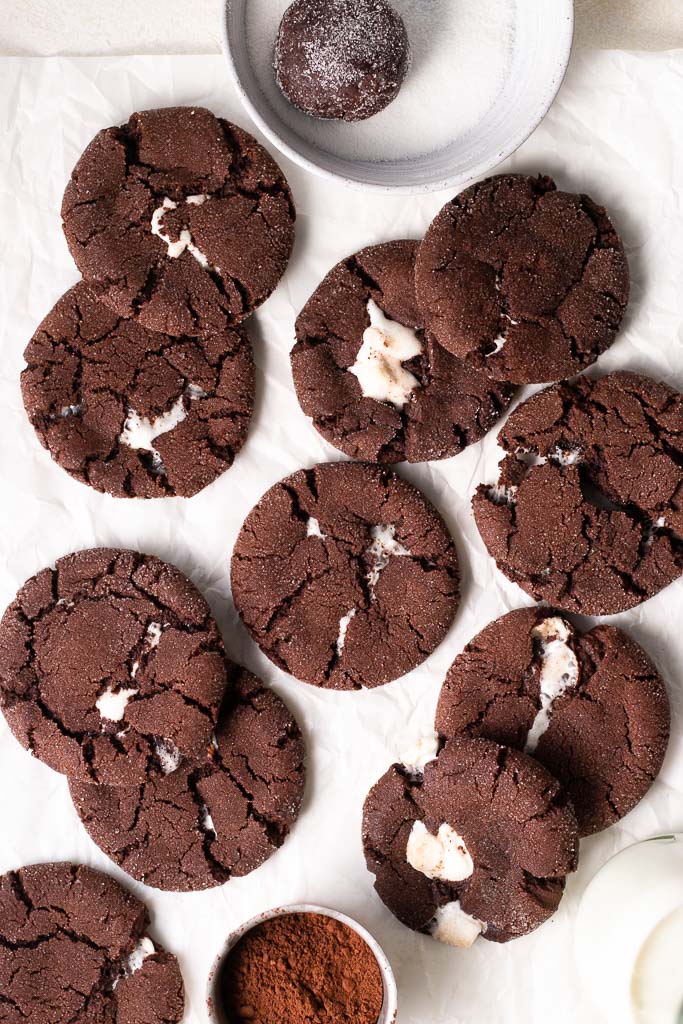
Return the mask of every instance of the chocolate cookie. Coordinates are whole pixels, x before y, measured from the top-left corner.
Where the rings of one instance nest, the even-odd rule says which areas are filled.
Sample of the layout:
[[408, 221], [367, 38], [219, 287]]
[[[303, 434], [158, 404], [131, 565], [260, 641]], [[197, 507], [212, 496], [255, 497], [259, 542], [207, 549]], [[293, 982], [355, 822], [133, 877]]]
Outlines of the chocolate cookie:
[[388, 470], [373, 464], [344, 462], [319, 465], [284, 478], [264, 495], [246, 519], [235, 546], [232, 562], [232, 587], [235, 604], [253, 638], [274, 663], [304, 682], [331, 689], [353, 689], [383, 685], [419, 665], [442, 642], [459, 604], [459, 576], [456, 549], [442, 519], [418, 490]]
[[534, 930], [557, 910], [564, 888], [565, 876], [577, 868], [578, 834], [574, 811], [559, 783], [532, 757], [487, 740], [460, 738], [447, 742], [439, 754], [418, 773], [395, 763], [371, 790], [364, 805], [363, 842], [368, 869], [375, 875], [375, 890], [394, 915], [407, 926], [453, 946], [470, 946], [480, 934], [491, 941], [506, 942]]
[[254, 369], [249, 340], [241, 326], [199, 339], [176, 338], [148, 331], [134, 321], [121, 319], [97, 299], [83, 281], [66, 293], [39, 327], [23, 355], [28, 365], [21, 375], [22, 392], [28, 416], [40, 440], [58, 464], [78, 480], [117, 497], [193, 496], [227, 470], [245, 441], [253, 407]]
[[542, 763], [564, 786], [574, 806], [582, 836], [598, 832], [625, 816], [646, 794], [661, 768], [668, 742], [670, 714], [665, 685], [643, 650], [627, 635], [614, 627], [602, 625], [584, 633], [549, 608], [529, 608], [513, 611], [490, 624], [471, 641], [451, 666], [442, 690], [436, 716], [436, 728], [442, 736], [480, 736], [526, 751]]
[[0, 876], [0, 1018], [4, 1024], [105, 1024], [174, 1024], [183, 1020], [185, 999], [183, 981], [176, 958], [153, 943], [146, 933], [149, 920], [146, 907], [110, 877], [86, 866], [63, 863], [46, 863], [22, 868]]
[[396, 97], [409, 69], [410, 51], [407, 33], [402, 19], [386, 0], [296, 0], [287, 9], [282, 19], [275, 47], [274, 68], [278, 85], [288, 100], [305, 113], [315, 117], [353, 122], [369, 118], [383, 109]]
[[123, 317], [136, 316], [144, 327], [176, 336], [195, 336], [223, 332], [227, 326], [243, 320], [272, 293], [286, 269], [293, 243], [295, 214], [289, 187], [278, 165], [251, 135], [202, 108], [176, 107], [135, 113], [124, 126], [101, 130], [79, 159], [63, 197], [62, 214], [67, 243], [78, 268], [103, 301]]
[[463, 191], [445, 206], [432, 223], [418, 253], [416, 269], [417, 295], [426, 324], [441, 344], [456, 355], [486, 368], [496, 378], [519, 383], [552, 381], [572, 376], [594, 361], [613, 341], [625, 311], [629, 294], [629, 272], [623, 246], [604, 209], [585, 196], [557, 191], [552, 178], [508, 174], [490, 178]]
[[75, 779], [113, 785], [135, 785], [175, 771], [183, 756], [198, 756], [209, 746], [226, 685], [226, 659], [221, 636], [201, 593], [176, 568], [148, 555], [111, 549], [93, 549], [66, 556], [25, 582], [0, 622], [0, 704], [12, 732], [25, 748], [51, 767]]
[[486, 372], [455, 358], [425, 332], [415, 299], [414, 270], [417, 241], [397, 241], [369, 247], [339, 263], [325, 278], [299, 315], [296, 325], [297, 341], [291, 355], [294, 380], [301, 406], [324, 438], [352, 457], [383, 462], [418, 462], [450, 457], [482, 437], [511, 403], [513, 387], [493, 381]]
[[213, 742], [203, 757], [185, 763], [168, 777], [150, 779], [138, 787], [102, 786], [70, 781], [70, 789], [77, 811], [92, 838], [124, 871], [148, 885], [165, 890], [186, 891], [210, 888], [255, 870], [282, 845], [299, 813], [304, 787], [304, 745], [297, 723], [283, 702], [247, 671], [233, 667]]
[[655, 594], [683, 573], [683, 397], [677, 392], [646, 377], [620, 371], [595, 381], [584, 378], [543, 391], [516, 409], [498, 438], [509, 455], [502, 463], [498, 486], [480, 486], [472, 502], [476, 520], [486, 545], [502, 571], [535, 598], [569, 611], [600, 616], [625, 611]]

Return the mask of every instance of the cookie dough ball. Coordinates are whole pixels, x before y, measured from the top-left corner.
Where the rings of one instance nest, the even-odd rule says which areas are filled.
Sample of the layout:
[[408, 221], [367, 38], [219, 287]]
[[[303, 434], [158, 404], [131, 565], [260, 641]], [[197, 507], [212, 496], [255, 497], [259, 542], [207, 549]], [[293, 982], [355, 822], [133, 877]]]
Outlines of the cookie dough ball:
[[175, 772], [184, 757], [199, 756], [209, 746], [226, 686], [227, 664], [222, 639], [204, 597], [178, 569], [152, 556], [112, 549], [93, 549], [66, 556], [26, 581], [0, 622], [0, 706], [14, 735], [35, 757], [73, 779], [116, 786], [134, 785]]
[[242, 325], [200, 338], [176, 338], [145, 330], [138, 321], [123, 320], [96, 298], [83, 281], [65, 294], [39, 326], [24, 354], [27, 365], [20, 378], [25, 409], [41, 442], [58, 464], [77, 480], [120, 498], [190, 497], [214, 481], [229, 468], [246, 439], [253, 405], [254, 371], [250, 341]]
[[222, 331], [247, 317], [272, 293], [285, 271], [293, 246], [295, 213], [291, 193], [281, 169], [262, 146], [246, 131], [200, 107], [174, 107], [134, 113], [126, 124], [101, 130], [79, 158], [65, 191], [61, 210], [66, 241], [80, 272], [101, 299], [123, 318], [136, 317], [145, 328], [175, 336], [199, 336]]
[[416, 268], [417, 295], [426, 325], [444, 347], [461, 358], [486, 368], [496, 378], [518, 384], [559, 380], [577, 374], [596, 359], [613, 341], [625, 312], [629, 294], [629, 271], [622, 243], [604, 209], [586, 195], [560, 192], [551, 178], [503, 174], [478, 183], [460, 193], [441, 210], [429, 228], [418, 253]]
[[272, 486], [247, 516], [238, 537], [232, 559], [232, 590], [235, 604], [252, 637], [275, 664], [302, 681], [325, 688], [350, 690], [386, 684], [421, 664], [443, 640], [459, 606], [459, 570], [455, 546], [443, 520], [419, 490], [387, 469], [370, 463], [337, 462], [302, 470]]
[[385, 108], [396, 97], [409, 69], [410, 59], [409, 41], [403, 21], [386, 0], [296, 0], [286, 11], [281, 23], [275, 49], [274, 66], [278, 83], [285, 96], [292, 104], [311, 116], [327, 119], [340, 119], [351, 122], [367, 119]]
[[164, 951], [147, 933], [149, 919], [146, 907], [112, 878], [87, 866], [65, 863], [47, 863], [25, 867], [0, 876], [0, 1018], [4, 1024], [104, 1024], [177, 1024], [184, 1019], [185, 999], [183, 980], [176, 957]]
[[532, 753], [563, 785], [574, 805], [582, 836], [598, 832], [622, 818], [643, 798], [659, 773], [668, 744], [670, 712], [666, 689], [653, 664], [641, 648], [623, 631], [603, 624], [583, 633], [550, 608], [516, 609], [493, 622], [474, 638], [452, 664], [444, 683], [437, 710], [436, 728], [442, 736], [481, 736]]
[[150, 886], [170, 891], [195, 891], [219, 885], [255, 870], [282, 845], [299, 813], [304, 789], [304, 744], [297, 723], [282, 700], [249, 673], [233, 665], [227, 691], [214, 737], [203, 757], [186, 761], [175, 773], [132, 787], [94, 785], [70, 780], [70, 793], [83, 823], [96, 844], [128, 874]]
[[296, 342], [290, 357], [299, 402], [323, 437], [353, 458], [393, 463], [401, 461], [418, 462], [451, 457], [481, 438], [510, 405], [515, 389], [490, 377], [485, 368], [476, 368], [450, 354], [425, 331], [415, 298], [414, 270], [417, 241], [401, 240], [368, 247], [340, 262], [329, 272], [304, 307], [296, 322]]
[[481, 935], [490, 941], [505, 942], [533, 931], [556, 911], [563, 893], [566, 875], [576, 869], [578, 857], [578, 832], [575, 814], [561, 785], [532, 757], [487, 740], [461, 738], [447, 742], [441, 751], [420, 770], [396, 764], [377, 782], [366, 799], [363, 817], [363, 844], [368, 868], [375, 876], [375, 888], [385, 905], [402, 923], [449, 945], [467, 948]]
[[516, 409], [498, 436], [506, 454], [496, 485], [481, 485], [473, 498], [473, 510], [482, 538], [501, 571], [537, 600], [583, 615], [607, 615], [621, 612], [640, 604], [683, 574], [683, 395], [647, 377], [628, 372], [616, 372], [594, 381], [585, 377], [544, 390]]

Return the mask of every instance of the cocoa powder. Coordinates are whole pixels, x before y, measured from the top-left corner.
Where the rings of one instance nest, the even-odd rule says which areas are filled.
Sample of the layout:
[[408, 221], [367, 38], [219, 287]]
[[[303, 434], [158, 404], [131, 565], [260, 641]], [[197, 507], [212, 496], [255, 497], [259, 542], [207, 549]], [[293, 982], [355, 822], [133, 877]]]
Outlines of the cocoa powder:
[[383, 1001], [383, 984], [379, 966], [370, 948], [354, 930], [334, 919], [318, 914], [293, 913], [265, 921], [248, 932], [229, 953], [221, 968], [217, 986], [225, 1024], [371, 1024], [377, 1024]]

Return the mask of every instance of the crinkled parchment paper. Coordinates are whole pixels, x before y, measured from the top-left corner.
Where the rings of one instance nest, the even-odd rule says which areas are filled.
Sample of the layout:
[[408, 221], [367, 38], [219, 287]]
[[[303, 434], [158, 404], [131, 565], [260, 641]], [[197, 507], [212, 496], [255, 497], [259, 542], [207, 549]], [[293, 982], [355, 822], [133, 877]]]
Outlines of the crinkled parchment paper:
[[[132, 110], [175, 103], [203, 104], [249, 128], [220, 57], [150, 57], [105, 59], [5, 59], [0, 62], [0, 371], [2, 500], [0, 504], [0, 606], [4, 608], [25, 578], [67, 552], [93, 545], [133, 546], [174, 562], [203, 589], [219, 619], [231, 654], [269, 681], [297, 712], [308, 742], [309, 780], [303, 815], [283, 849], [255, 874], [202, 894], [163, 894], [130, 882], [153, 910], [153, 935], [179, 956], [188, 988], [188, 1023], [205, 1022], [204, 989], [211, 961], [231, 928], [271, 905], [304, 900], [334, 906], [360, 919], [384, 945], [399, 978], [401, 1024], [510, 1024], [551, 1019], [557, 1024], [598, 1020], [580, 989], [572, 955], [574, 915], [584, 887], [608, 856], [638, 838], [683, 827], [683, 580], [616, 622], [630, 628], [653, 656], [668, 681], [674, 712], [673, 737], [663, 772], [650, 794], [625, 822], [583, 843], [581, 865], [556, 916], [538, 932], [504, 947], [480, 940], [470, 951], [454, 951], [407, 930], [390, 916], [374, 893], [360, 845], [361, 804], [368, 788], [416, 734], [430, 729], [441, 680], [455, 653], [492, 618], [528, 600], [499, 574], [477, 535], [468, 504], [477, 482], [493, 479], [499, 454], [493, 435], [452, 460], [402, 469], [436, 503], [457, 539], [464, 575], [462, 608], [447, 639], [425, 665], [391, 686], [358, 694], [318, 692], [283, 675], [248, 640], [229, 599], [229, 556], [241, 522], [260, 494], [283, 475], [314, 462], [341, 457], [321, 440], [299, 410], [292, 386], [288, 358], [296, 313], [327, 270], [340, 258], [368, 243], [421, 234], [448, 195], [393, 199], [357, 194], [319, 181], [283, 160], [299, 211], [295, 256], [276, 294], [250, 323], [259, 373], [257, 411], [247, 445], [230, 472], [192, 500], [116, 501], [69, 479], [39, 446], [23, 411], [19, 388], [22, 352], [38, 322], [78, 276], [61, 234], [59, 210], [63, 187], [81, 150], [99, 128], [124, 121]], [[629, 366], [683, 387], [683, 56], [682, 52], [666, 54], [586, 53], [575, 58], [559, 98], [543, 125], [507, 166], [515, 170], [551, 172], [563, 187], [587, 191], [607, 205], [625, 240], [635, 282], [628, 320], [618, 342], [600, 361], [600, 371]], [[0, 871], [49, 858], [84, 861], [123, 877], [89, 840], [72, 808], [64, 779], [25, 754], [0, 720]]]

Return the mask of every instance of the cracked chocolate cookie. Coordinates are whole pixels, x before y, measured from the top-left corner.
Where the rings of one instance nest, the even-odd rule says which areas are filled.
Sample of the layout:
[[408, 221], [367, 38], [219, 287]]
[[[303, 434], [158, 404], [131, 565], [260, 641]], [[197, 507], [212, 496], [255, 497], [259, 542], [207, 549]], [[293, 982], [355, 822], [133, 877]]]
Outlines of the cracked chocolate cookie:
[[482, 437], [509, 406], [515, 389], [492, 380], [485, 370], [470, 366], [444, 350], [424, 328], [415, 298], [414, 271], [417, 242], [404, 240], [368, 247], [338, 264], [325, 278], [296, 319], [296, 342], [291, 355], [294, 380], [301, 407], [324, 438], [353, 458], [384, 462], [416, 462], [448, 458]]
[[363, 843], [368, 868], [375, 876], [375, 888], [383, 902], [401, 922], [448, 945], [470, 947], [480, 935], [494, 942], [506, 942], [534, 930], [552, 915], [559, 905], [567, 874], [575, 870], [578, 859], [578, 833], [575, 814], [560, 784], [533, 757], [487, 740], [460, 738], [448, 741], [441, 751], [419, 771], [395, 763], [373, 788], [364, 802]]
[[71, 795], [81, 820], [96, 844], [127, 873], [146, 884], [163, 890], [186, 891], [210, 888], [255, 870], [282, 845], [299, 813], [304, 787], [304, 745], [298, 725], [282, 700], [249, 673], [234, 666], [214, 737], [204, 757], [183, 763], [171, 776], [153, 778], [137, 787], [102, 786], [70, 781]]
[[118, 1024], [176, 1024], [184, 1019], [184, 986], [177, 959], [152, 942], [146, 932], [149, 920], [146, 907], [112, 878], [86, 866], [64, 863], [47, 863], [25, 867], [0, 876], [0, 1018], [4, 1024], [64, 1024], [91, 1022]]
[[198, 756], [209, 746], [226, 686], [226, 660], [222, 639], [206, 602], [194, 585], [176, 568], [148, 555], [112, 549], [93, 549], [66, 556], [26, 581], [0, 622], [0, 706], [13, 733], [24, 747], [52, 768], [77, 780], [115, 785], [134, 785], [175, 771], [184, 756]]
[[419, 250], [416, 267], [417, 297], [427, 327], [442, 345], [457, 356], [483, 367], [494, 377], [519, 384], [559, 380], [576, 374], [596, 359], [613, 341], [625, 312], [629, 294], [629, 270], [623, 246], [604, 209], [587, 196], [557, 191], [552, 178], [508, 174], [490, 178], [466, 189], [447, 204], [432, 223]]
[[520, 406], [505, 425], [499, 439], [506, 452], [497, 486], [480, 486], [473, 499], [474, 513], [481, 535], [501, 571], [539, 601], [585, 615], [607, 615], [627, 610], [652, 596], [683, 573], [683, 396], [669, 387], [632, 372], [616, 372], [596, 381], [584, 378], [547, 389]]
[[444, 638], [459, 605], [459, 575], [456, 549], [441, 517], [418, 490], [388, 470], [374, 464], [342, 462], [318, 465], [285, 478], [267, 491], [245, 520], [234, 550], [232, 562], [232, 588], [235, 604], [254, 640], [274, 663], [300, 680], [329, 689], [355, 689], [382, 685], [408, 672], [426, 659]]
[[83, 281], [66, 293], [40, 325], [24, 353], [27, 366], [20, 378], [26, 412], [40, 440], [56, 462], [78, 480], [117, 497], [193, 496], [226, 471], [245, 442], [253, 407], [254, 371], [250, 342], [242, 326], [197, 338], [176, 338], [148, 331], [135, 321], [122, 319], [96, 299]]
[[622, 818], [645, 796], [660, 770], [668, 744], [670, 716], [666, 687], [643, 650], [626, 633], [605, 624], [583, 633], [548, 607], [513, 610], [492, 623], [470, 642], [451, 667], [443, 686], [436, 714], [436, 729], [444, 738], [462, 735], [484, 737], [522, 750], [534, 756], [563, 784], [575, 808], [581, 835], [596, 833]]
[[310, 116], [356, 122], [373, 116], [391, 103], [398, 93], [410, 66], [410, 45], [403, 20], [386, 0], [295, 0], [285, 12], [280, 25], [274, 53], [274, 67], [277, 83], [288, 101]]
[[99, 297], [122, 317], [136, 316], [146, 328], [176, 336], [195, 336], [223, 332], [226, 327], [244, 319], [272, 293], [284, 273], [293, 247], [295, 213], [289, 187], [279, 166], [250, 134], [202, 108], [175, 107], [134, 113], [125, 125], [100, 131], [79, 159], [65, 192], [62, 207], [64, 231], [72, 255], [84, 278], [94, 287]]

